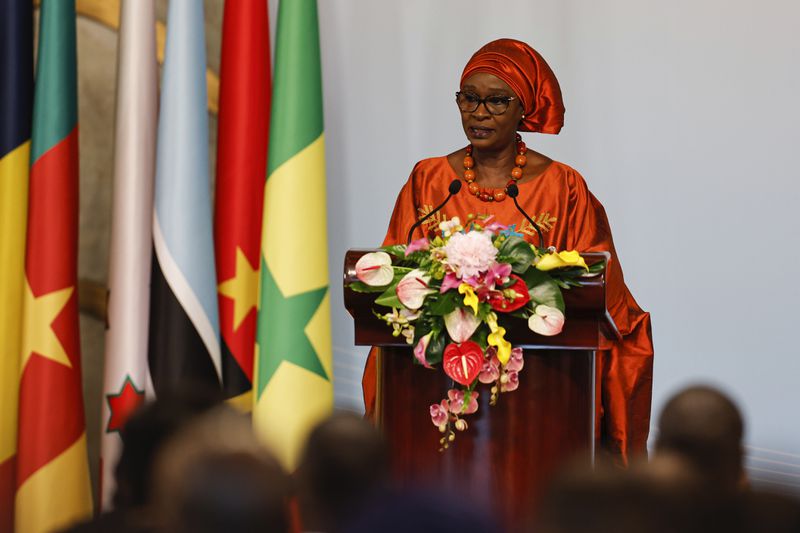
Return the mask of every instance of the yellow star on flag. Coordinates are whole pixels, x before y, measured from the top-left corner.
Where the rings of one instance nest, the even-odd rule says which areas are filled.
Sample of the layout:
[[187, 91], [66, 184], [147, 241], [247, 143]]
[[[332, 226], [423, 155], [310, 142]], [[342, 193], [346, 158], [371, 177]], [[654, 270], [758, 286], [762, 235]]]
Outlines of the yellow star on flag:
[[258, 300], [259, 268], [253, 269], [249, 261], [241, 248], [236, 247], [236, 272], [235, 276], [226, 280], [218, 285], [218, 292], [234, 300], [234, 320], [233, 327], [234, 331], [239, 327], [241, 323], [246, 317], [252, 308], [258, 308]]
[[20, 372], [24, 371], [27, 362], [34, 352], [41, 356], [71, 368], [71, 363], [60, 341], [51, 327], [52, 323], [61, 312], [72, 294], [75, 287], [71, 286], [35, 297], [29, 284], [26, 279], [24, 294], [22, 346]]

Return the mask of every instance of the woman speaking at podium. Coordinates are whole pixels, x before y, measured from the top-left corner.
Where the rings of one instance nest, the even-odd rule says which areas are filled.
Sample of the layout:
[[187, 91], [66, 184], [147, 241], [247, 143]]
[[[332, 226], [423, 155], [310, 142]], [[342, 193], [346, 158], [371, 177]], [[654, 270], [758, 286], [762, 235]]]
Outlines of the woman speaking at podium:
[[[607, 268], [607, 306], [623, 338], [618, 341], [604, 339], [602, 349], [597, 352], [597, 442], [621, 464], [627, 464], [629, 457], [645, 451], [649, 428], [653, 354], [649, 315], [640, 308], [625, 285], [604, 208], [592, 194], [580, 174], [570, 167], [528, 148], [517, 131], [557, 134], [563, 126], [565, 109], [557, 79], [543, 58], [526, 43], [510, 39], [500, 39], [487, 44], [475, 53], [464, 68], [455, 100], [469, 145], [448, 155], [423, 160], [417, 163], [397, 199], [384, 245], [406, 243], [410, 228], [446, 199], [448, 188], [454, 180], [461, 180], [464, 189], [452, 196], [445, 206], [413, 230], [412, 238], [417, 239], [438, 231], [441, 223], [457, 218], [466, 226], [471, 220], [492, 220], [509, 226], [508, 231], [522, 236], [534, 244], [584, 252], [609, 251], [612, 257]], [[375, 395], [375, 354], [371, 353], [366, 366], [363, 383], [367, 415], [373, 414]], [[510, 195], [516, 195], [521, 207], [536, 223], [532, 225], [515, 205]], [[539, 243], [535, 225], [541, 230], [544, 241]]]

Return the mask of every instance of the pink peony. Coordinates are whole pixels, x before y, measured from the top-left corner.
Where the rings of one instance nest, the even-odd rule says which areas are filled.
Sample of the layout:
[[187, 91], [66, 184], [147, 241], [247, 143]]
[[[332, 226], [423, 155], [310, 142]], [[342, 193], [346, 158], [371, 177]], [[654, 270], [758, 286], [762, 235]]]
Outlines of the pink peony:
[[456, 389], [450, 389], [448, 392], [448, 404], [450, 412], [457, 414], [471, 414], [476, 412], [478, 408], [477, 400], [479, 395], [477, 392], [473, 391], [469, 393], [469, 399], [467, 404], [465, 406], [465, 391]]
[[442, 402], [438, 404], [432, 404], [430, 407], [430, 414], [432, 422], [435, 426], [439, 427], [443, 425], [448, 421], [449, 415], [448, 411], [447, 400], [442, 400]]
[[446, 262], [459, 278], [475, 277], [489, 269], [493, 264], [498, 251], [493, 244], [489, 235], [485, 233], [476, 231], [471, 231], [467, 233], [457, 233], [450, 238], [444, 248], [447, 257]]

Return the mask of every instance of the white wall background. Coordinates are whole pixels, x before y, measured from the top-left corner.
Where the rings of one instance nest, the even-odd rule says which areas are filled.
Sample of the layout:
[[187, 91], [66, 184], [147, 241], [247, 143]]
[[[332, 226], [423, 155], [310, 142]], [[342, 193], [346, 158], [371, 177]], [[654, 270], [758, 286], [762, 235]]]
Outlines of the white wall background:
[[652, 313], [656, 352], [653, 419], [669, 395], [684, 384], [701, 381], [719, 385], [735, 397], [746, 415], [751, 477], [774, 486], [800, 490], [800, 354], [797, 345], [800, 293], [794, 272], [800, 263], [796, 207], [800, 202], [800, 173], [797, 162], [800, 80], [799, 2], [791, 0], [494, 0], [405, 0], [398, 2], [367, 0], [319, 0], [325, 96], [331, 273], [337, 406], [361, 410], [360, 376], [366, 350], [352, 346], [352, 322], [343, 307], [340, 291], [341, 262], [346, 248], [380, 245], [398, 191], [416, 160], [449, 152], [465, 144], [453, 98], [464, 63], [481, 44], [504, 35], [529, 42], [545, 56], [561, 82], [567, 111], [565, 128], [559, 136], [527, 135], [528, 145], [578, 169], [607, 209], [628, 284], [641, 306]]

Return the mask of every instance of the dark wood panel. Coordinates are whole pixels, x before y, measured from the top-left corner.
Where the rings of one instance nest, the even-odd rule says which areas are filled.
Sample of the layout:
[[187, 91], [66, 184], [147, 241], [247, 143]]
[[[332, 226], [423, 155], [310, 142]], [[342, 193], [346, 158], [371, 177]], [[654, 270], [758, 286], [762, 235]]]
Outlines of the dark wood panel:
[[593, 351], [526, 351], [524, 368], [520, 376], [520, 387], [514, 392], [502, 394], [496, 406], [490, 407], [488, 389], [481, 388], [479, 413], [465, 417], [469, 424], [467, 431], [457, 433], [456, 442], [440, 454], [438, 442], [441, 435], [430, 419], [429, 406], [445, 397], [452, 383], [440, 370], [429, 370], [413, 363], [410, 348], [383, 347], [379, 355], [378, 420], [390, 444], [394, 476], [403, 485], [434, 484], [454, 493], [462, 492], [479, 505], [486, 505], [514, 527], [530, 514], [553, 471], [576, 454], [589, 460], [593, 438]]

